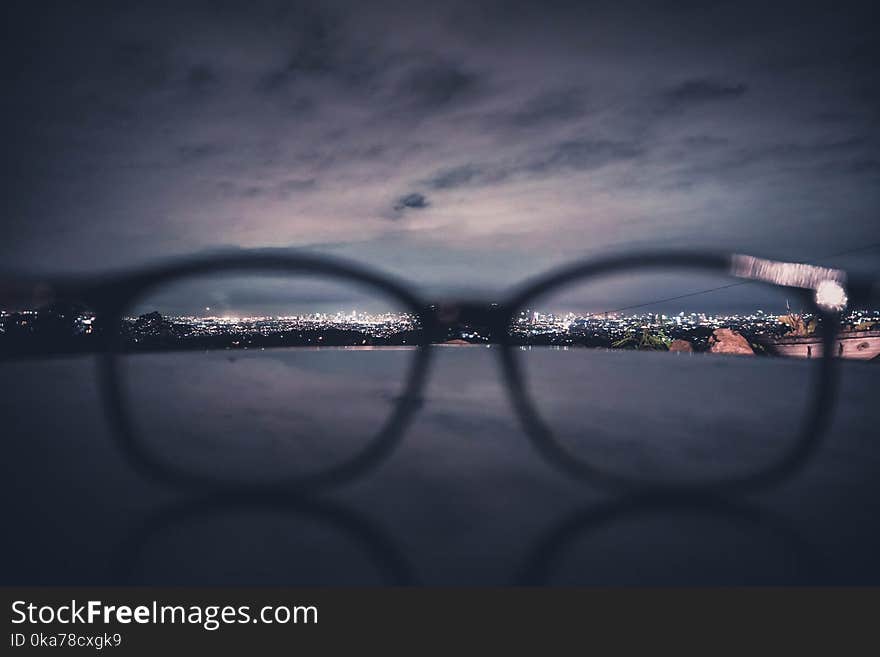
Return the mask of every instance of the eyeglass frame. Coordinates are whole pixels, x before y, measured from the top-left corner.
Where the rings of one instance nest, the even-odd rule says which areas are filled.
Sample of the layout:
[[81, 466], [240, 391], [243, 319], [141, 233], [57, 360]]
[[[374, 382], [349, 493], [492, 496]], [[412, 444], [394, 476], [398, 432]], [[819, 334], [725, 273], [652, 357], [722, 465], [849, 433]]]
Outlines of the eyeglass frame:
[[[809, 312], [819, 317], [823, 343], [802, 432], [793, 448], [768, 466], [750, 474], [697, 482], [663, 482], [663, 488], [725, 490], [762, 486], [788, 477], [809, 460], [830, 422], [837, 386], [838, 370], [833, 348], [839, 328], [839, 312], [816, 304], [816, 284], [830, 278], [840, 282], [850, 300], [858, 304], [876, 296], [880, 283], [856, 279], [839, 270], [755, 258], [727, 253], [675, 251], [647, 251], [574, 262], [532, 278], [514, 288], [501, 303], [482, 301], [428, 303], [405, 282], [361, 264], [321, 254], [280, 252], [256, 250], [183, 258], [129, 272], [81, 277], [44, 277], [0, 276], [0, 299], [10, 291], [43, 300], [76, 300], [88, 306], [107, 326], [119, 327], [134, 303], [152, 290], [175, 280], [217, 273], [277, 273], [324, 276], [370, 288], [399, 303], [402, 310], [418, 318], [421, 329], [403, 391], [392, 413], [364, 449], [347, 461], [319, 472], [281, 481], [234, 484], [216, 477], [188, 472], [156, 458], [139, 441], [122, 381], [121, 356], [128, 353], [121, 330], [104, 332], [98, 346], [98, 373], [105, 409], [118, 444], [132, 466], [143, 475], [172, 484], [214, 488], [311, 490], [348, 481], [373, 468], [396, 448], [422, 402], [421, 394], [429, 374], [433, 340], [451, 322], [481, 309], [493, 336], [514, 410], [533, 445], [547, 461], [573, 477], [616, 490], [659, 485], [612, 473], [573, 456], [560, 444], [530, 398], [509, 329], [518, 313], [530, 303], [556, 288], [610, 274], [649, 269], [685, 269], [742, 278], [744, 282], [789, 290], [803, 301]], [[782, 276], [779, 282], [762, 274], [761, 264], [773, 271], [773, 267], [806, 268], [807, 279]], [[759, 265], [743, 269], [742, 262]]]

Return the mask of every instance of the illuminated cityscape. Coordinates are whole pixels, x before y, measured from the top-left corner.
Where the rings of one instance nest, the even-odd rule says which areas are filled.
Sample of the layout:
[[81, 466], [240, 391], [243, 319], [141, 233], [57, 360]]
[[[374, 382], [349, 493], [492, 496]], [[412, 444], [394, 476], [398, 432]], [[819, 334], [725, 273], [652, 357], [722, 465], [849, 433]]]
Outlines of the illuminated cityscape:
[[[777, 345], [786, 341], [803, 345], [799, 355], [813, 356], [817, 321], [811, 316], [791, 313], [780, 315], [759, 310], [746, 314], [690, 312], [625, 314], [621, 313], [582, 314], [573, 312], [557, 313], [529, 309], [522, 311], [508, 329], [508, 340], [517, 345], [603, 348], [765, 354], [778, 352]], [[168, 316], [155, 311], [124, 319], [118, 331], [122, 345], [131, 350], [194, 349], [240, 349], [303, 346], [411, 346], [424, 342], [418, 317], [405, 313], [371, 313], [353, 309], [339, 312], [245, 317], [204, 315]], [[37, 352], [90, 351], [104, 331], [95, 315], [81, 308], [53, 307], [39, 310], [0, 311], [0, 352], [7, 354]], [[841, 319], [841, 336], [860, 339], [861, 357], [871, 357], [880, 342], [880, 310], [859, 310], [848, 311]], [[431, 336], [430, 343], [489, 344], [499, 341], [489, 322], [461, 321], [444, 326], [441, 331]]]
[[[414, 330], [417, 325], [417, 320], [413, 315], [393, 313], [370, 314], [353, 310], [348, 313], [315, 313], [285, 316], [230, 317], [226, 316], [178, 316], [163, 318], [180, 331], [182, 337], [221, 335], [233, 333], [266, 335], [285, 332], [333, 330], [353, 330], [362, 332], [373, 337], [386, 337], [406, 331]], [[127, 318], [126, 321], [136, 326], [155, 315], [146, 315], [139, 318]]]
[[[524, 310], [510, 329], [512, 339], [516, 344], [558, 346], [582, 346], [603, 348], [625, 348], [697, 352], [702, 351], [744, 354], [782, 354], [779, 343], [793, 339], [801, 341], [804, 347], [784, 354], [811, 357], [820, 339], [816, 336], [817, 322], [812, 316], [790, 313], [780, 315], [757, 310], [749, 314], [681, 312], [674, 314], [652, 313], [631, 314], [611, 313], [594, 314], [560, 313], [555, 314]], [[840, 333], [844, 344], [858, 337], [857, 352], [846, 353], [842, 347], [839, 354], [861, 358], [880, 350], [880, 311], [854, 310], [841, 317]]]
[[368, 313], [356, 310], [331, 313], [312, 313], [284, 316], [231, 317], [227, 316], [164, 316], [156, 312], [125, 319], [122, 330], [132, 343], [164, 346], [174, 342], [204, 344], [210, 346], [234, 347], [302, 345], [343, 345], [347, 346], [383, 344], [417, 344], [418, 319], [412, 315], [401, 313]]

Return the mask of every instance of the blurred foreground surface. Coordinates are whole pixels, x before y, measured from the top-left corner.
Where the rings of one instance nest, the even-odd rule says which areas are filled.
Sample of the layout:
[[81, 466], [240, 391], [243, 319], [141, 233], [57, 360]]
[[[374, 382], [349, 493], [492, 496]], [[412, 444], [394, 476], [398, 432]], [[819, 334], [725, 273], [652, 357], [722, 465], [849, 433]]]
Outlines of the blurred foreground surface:
[[[105, 421], [91, 357], [0, 364], [0, 418], [5, 536], [0, 553], [0, 581], [4, 584], [208, 584], [371, 585], [416, 583], [429, 585], [582, 584], [880, 584], [880, 464], [878, 388], [880, 372], [875, 363], [842, 363], [841, 388], [833, 424], [815, 458], [794, 477], [768, 490], [731, 498], [638, 498], [613, 496], [584, 482], [573, 481], [543, 461], [523, 432], [509, 403], [492, 348], [438, 348], [422, 407], [397, 450], [374, 471], [309, 503], [278, 495], [203, 497], [142, 479], [121, 456]], [[651, 429], [654, 439], [684, 440], [663, 419], [674, 398], [659, 403], [628, 397], [624, 408], [633, 426]], [[543, 375], [534, 377], [535, 397], [580, 386], [610, 387], [587, 374], [549, 363]], [[713, 440], [734, 444], [741, 429], [733, 404], [725, 407], [725, 421], [712, 423]], [[618, 382], [643, 376], [645, 362], [636, 354], [617, 354], [614, 370]], [[779, 397], [767, 396], [766, 418], [783, 418]], [[695, 369], [687, 375], [694, 391], [708, 392]], [[577, 402], [564, 405], [566, 418], [578, 412]], [[752, 389], [750, 417], [760, 399]], [[724, 463], [725, 453], [714, 451], [711, 458]]]

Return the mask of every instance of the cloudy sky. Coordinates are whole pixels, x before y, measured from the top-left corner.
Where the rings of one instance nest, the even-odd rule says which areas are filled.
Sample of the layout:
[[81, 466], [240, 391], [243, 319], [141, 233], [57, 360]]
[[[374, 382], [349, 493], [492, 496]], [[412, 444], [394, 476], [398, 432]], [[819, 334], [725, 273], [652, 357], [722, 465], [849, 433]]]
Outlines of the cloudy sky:
[[[129, 266], [169, 256], [226, 248], [303, 247], [365, 261], [429, 285], [500, 287], [572, 258], [634, 248], [707, 247], [810, 260], [880, 241], [880, 80], [874, 64], [880, 55], [870, 3], [696, 2], [330, 2], [249, 2], [57, 3], [5, 3], [4, 202], [0, 258], [6, 265], [39, 269], [90, 270]], [[870, 268], [879, 259], [876, 251], [840, 263]]]

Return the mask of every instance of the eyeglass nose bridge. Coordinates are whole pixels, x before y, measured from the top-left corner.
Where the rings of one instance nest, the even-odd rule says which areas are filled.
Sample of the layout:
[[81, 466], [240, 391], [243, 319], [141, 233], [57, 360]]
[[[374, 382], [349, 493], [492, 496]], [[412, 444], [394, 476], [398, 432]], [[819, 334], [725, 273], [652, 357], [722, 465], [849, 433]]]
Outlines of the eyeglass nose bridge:
[[502, 340], [507, 330], [507, 309], [499, 303], [489, 303], [477, 301], [442, 301], [426, 307], [426, 314], [430, 321], [430, 336], [432, 342], [442, 342], [450, 339], [459, 338], [464, 334], [486, 342], [497, 342]]

